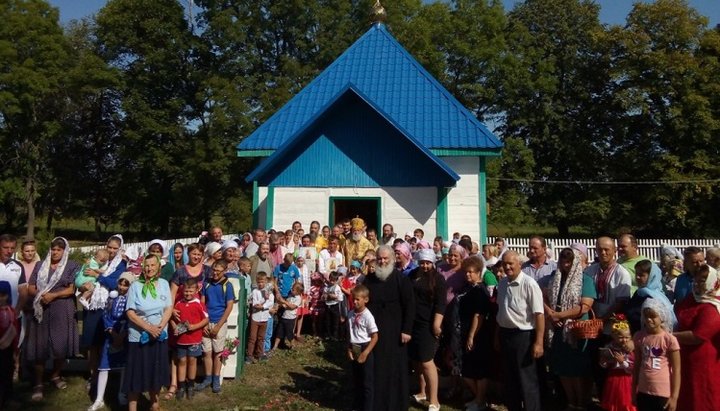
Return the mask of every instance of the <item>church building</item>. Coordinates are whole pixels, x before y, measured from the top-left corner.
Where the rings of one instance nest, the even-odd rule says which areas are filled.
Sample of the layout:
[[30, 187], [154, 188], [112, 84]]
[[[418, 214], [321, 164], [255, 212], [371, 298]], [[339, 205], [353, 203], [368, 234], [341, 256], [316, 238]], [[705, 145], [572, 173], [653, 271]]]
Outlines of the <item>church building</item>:
[[253, 224], [267, 229], [288, 227], [297, 220], [307, 224], [314, 219], [331, 226], [345, 218], [362, 217], [369, 227], [380, 229], [384, 223], [391, 223], [398, 234], [420, 228], [430, 235], [436, 233], [447, 240], [456, 231], [468, 234], [482, 244], [487, 236], [486, 158], [499, 155], [503, 144], [408, 53], [381, 22], [377, 22], [336, 60], [263, 124], [237, 146], [238, 157], [264, 157], [263, 161], [245, 179], [253, 184]]

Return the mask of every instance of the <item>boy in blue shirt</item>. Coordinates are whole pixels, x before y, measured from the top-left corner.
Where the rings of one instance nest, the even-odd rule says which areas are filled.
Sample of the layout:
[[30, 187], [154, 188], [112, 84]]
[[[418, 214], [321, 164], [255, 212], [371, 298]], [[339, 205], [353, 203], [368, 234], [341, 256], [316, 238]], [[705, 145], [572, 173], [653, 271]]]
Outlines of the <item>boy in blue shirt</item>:
[[206, 372], [205, 380], [196, 385], [196, 390], [201, 390], [212, 384], [212, 393], [219, 393], [221, 389], [220, 383], [222, 362], [220, 356], [225, 347], [227, 328], [227, 321], [232, 311], [236, 297], [232, 284], [228, 280], [225, 275], [227, 268], [227, 261], [219, 260], [212, 264], [212, 274], [209, 280], [203, 285], [202, 300], [207, 309], [209, 322], [203, 333], [203, 359]]
[[276, 266], [273, 272], [273, 277], [276, 282], [277, 288], [277, 293], [276, 297], [282, 297], [278, 303], [284, 303], [284, 300], [290, 296], [293, 284], [299, 281], [301, 277], [300, 271], [294, 264], [294, 257], [292, 253], [287, 253], [284, 257], [283, 263]]
[[[294, 283], [300, 281], [301, 277], [300, 271], [294, 264], [294, 255], [291, 253], [286, 253], [283, 259], [283, 263], [276, 266], [273, 271], [272, 276], [275, 283], [275, 301], [279, 309], [276, 315], [281, 316], [283, 310], [279, 308], [286, 304], [286, 299], [289, 298]], [[268, 321], [265, 339], [265, 347], [266, 351], [271, 353], [273, 332], [277, 323], [272, 316]]]

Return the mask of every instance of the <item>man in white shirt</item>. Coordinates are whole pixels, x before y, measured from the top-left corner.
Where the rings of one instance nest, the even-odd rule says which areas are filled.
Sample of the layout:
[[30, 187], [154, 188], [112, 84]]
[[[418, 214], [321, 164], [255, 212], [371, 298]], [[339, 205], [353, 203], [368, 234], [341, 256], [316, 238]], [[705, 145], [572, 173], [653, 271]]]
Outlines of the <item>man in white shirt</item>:
[[32, 273], [24, 273], [24, 269], [22, 265], [12, 257], [16, 249], [17, 239], [12, 235], [8, 234], [4, 234], [0, 236], [0, 281], [6, 281], [11, 285], [12, 299], [17, 316], [22, 311], [22, 307], [27, 297], [27, 279]]
[[537, 282], [522, 272], [519, 255], [514, 251], [509, 250], [502, 256], [502, 266], [507, 276], [498, 283], [498, 312], [497, 317], [499, 342], [505, 367], [506, 404], [509, 411], [541, 411], [540, 393], [536, 362], [543, 354], [544, 320], [544, 310], [542, 294]]
[[[596, 317], [608, 320], [615, 313], [623, 313], [625, 305], [631, 297], [631, 280], [630, 275], [626, 269], [616, 261], [616, 248], [615, 241], [609, 237], [599, 237], [596, 241], [596, 251], [597, 261], [589, 266], [584, 273], [593, 279], [597, 292], [597, 296], [592, 307]], [[603, 336], [589, 341], [587, 349], [593, 359], [593, 377], [599, 392], [602, 392], [607, 372], [599, 364], [599, 349], [610, 340], [612, 321], [604, 321]]]
[[217, 226], [213, 227], [212, 227], [209, 233], [209, 237], [210, 241], [216, 242], [222, 245], [224, 241], [222, 237], [223, 237], [223, 232], [221, 227]]
[[250, 242], [247, 247], [243, 252], [245, 257], [251, 258], [250, 257], [257, 254], [260, 244], [265, 243], [267, 239], [267, 234], [265, 230], [257, 227], [254, 231], [253, 241]]
[[318, 261], [319, 263], [318, 271], [327, 279], [330, 272], [332, 271], [336, 271], [339, 266], [344, 266], [344, 256], [339, 250], [340, 239], [334, 235], [330, 235], [328, 238], [328, 247], [320, 252]]
[[392, 246], [396, 237], [393, 226], [390, 224], [384, 224], [382, 228], [382, 237], [380, 243], [383, 244], [387, 245]]
[[[604, 319], [608, 319], [615, 313], [620, 313], [624, 311], [624, 306], [631, 297], [631, 280], [629, 272], [620, 264], [616, 260], [616, 249], [615, 242], [612, 238], [606, 237], [599, 237], [596, 241], [596, 249], [597, 261], [589, 266], [584, 273], [594, 280], [597, 292], [597, 298], [593, 305], [593, 309], [596, 316]], [[604, 329], [604, 334], [609, 336], [611, 324], [608, 320]]]

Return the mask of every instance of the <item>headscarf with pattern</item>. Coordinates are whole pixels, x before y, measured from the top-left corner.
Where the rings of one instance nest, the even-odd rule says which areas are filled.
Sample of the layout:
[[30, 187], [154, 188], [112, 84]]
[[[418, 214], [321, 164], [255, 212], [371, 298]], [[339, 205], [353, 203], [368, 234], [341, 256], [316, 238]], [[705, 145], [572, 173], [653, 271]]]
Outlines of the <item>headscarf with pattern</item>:
[[708, 266], [709, 272], [705, 282], [705, 292], [701, 294], [698, 294], [693, 287], [693, 294], [696, 302], [714, 305], [720, 314], [720, 300], [718, 299], [720, 296], [720, 280], [718, 277], [718, 272], [713, 268]]
[[42, 296], [47, 293], [55, 287], [60, 279], [67, 264], [70, 248], [69, 243], [64, 237], [56, 237], [51, 241], [62, 240], [65, 245], [63, 254], [51, 276], [50, 271], [52, 251], [52, 246], [42, 263], [38, 272], [36, 286], [38, 291], [33, 302], [34, 315], [38, 323], [42, 321], [44, 311], [41, 300]]
[[[119, 242], [119, 247], [115, 256], [109, 263], [107, 269], [100, 275], [105, 277], [115, 272], [123, 260], [123, 252], [124, 240], [121, 234], [114, 234], [108, 239], [107, 243], [114, 240]], [[94, 290], [89, 303], [89, 310], [104, 309], [106, 306], [109, 295], [109, 290], [106, 288], [96, 283]]]
[[[549, 287], [549, 305], [559, 312], [568, 310], [581, 305], [583, 278], [583, 271], [581, 261], [581, 255], [579, 251], [573, 249], [573, 261], [564, 283], [561, 291], [562, 275], [558, 268], [552, 278], [552, 282]], [[572, 333], [568, 332], [568, 327], [563, 327], [563, 340], [570, 343], [574, 343]], [[554, 334], [554, 327], [547, 327], [548, 341], [552, 341]], [[573, 320], [568, 320], [565, 324], [569, 324]], [[557, 305], [559, 300], [559, 306]]]

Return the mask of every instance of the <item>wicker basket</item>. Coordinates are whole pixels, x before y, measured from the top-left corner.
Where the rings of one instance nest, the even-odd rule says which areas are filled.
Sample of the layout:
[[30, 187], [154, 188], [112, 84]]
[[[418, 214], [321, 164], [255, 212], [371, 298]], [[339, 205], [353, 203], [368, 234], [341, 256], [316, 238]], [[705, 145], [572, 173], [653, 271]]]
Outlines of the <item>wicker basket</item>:
[[596, 339], [603, 329], [603, 320], [597, 318], [591, 306], [590, 308], [591, 318], [587, 320], [576, 320], [568, 324], [569, 331], [571, 332], [576, 339]]

